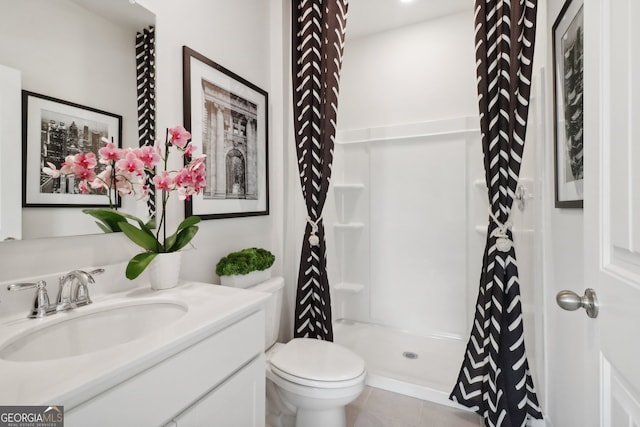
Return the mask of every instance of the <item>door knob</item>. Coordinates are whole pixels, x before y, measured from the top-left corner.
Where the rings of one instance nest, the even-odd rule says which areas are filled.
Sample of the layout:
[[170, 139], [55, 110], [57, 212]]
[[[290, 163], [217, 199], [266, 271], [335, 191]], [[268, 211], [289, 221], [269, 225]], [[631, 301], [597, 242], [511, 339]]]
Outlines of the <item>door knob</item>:
[[565, 310], [574, 311], [580, 308], [585, 308], [588, 316], [591, 318], [595, 318], [598, 316], [599, 308], [595, 291], [589, 287], [585, 292], [584, 296], [580, 296], [573, 291], [565, 290], [559, 292], [556, 297], [556, 300], [559, 306]]

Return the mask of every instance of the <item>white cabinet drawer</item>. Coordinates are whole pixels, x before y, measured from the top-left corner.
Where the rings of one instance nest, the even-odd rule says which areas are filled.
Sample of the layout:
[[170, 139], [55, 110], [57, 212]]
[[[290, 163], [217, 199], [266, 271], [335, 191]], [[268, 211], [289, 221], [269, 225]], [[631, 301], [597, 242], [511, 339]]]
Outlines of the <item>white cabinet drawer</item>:
[[170, 426], [175, 427], [264, 427], [265, 423], [265, 363], [264, 354], [260, 356], [222, 384], [175, 418]]
[[156, 426], [165, 424], [181, 411], [199, 399], [252, 359], [264, 352], [264, 311], [259, 311], [150, 368], [65, 413], [65, 425], [69, 427]]

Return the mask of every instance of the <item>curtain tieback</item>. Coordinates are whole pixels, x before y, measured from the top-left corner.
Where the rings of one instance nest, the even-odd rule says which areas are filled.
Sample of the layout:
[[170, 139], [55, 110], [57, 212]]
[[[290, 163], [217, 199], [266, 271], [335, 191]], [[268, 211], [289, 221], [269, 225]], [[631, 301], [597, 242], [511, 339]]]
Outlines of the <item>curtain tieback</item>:
[[513, 242], [508, 236], [507, 230], [512, 228], [512, 223], [507, 220], [504, 224], [500, 222], [494, 213], [489, 208], [489, 213], [491, 218], [498, 227], [490, 235], [497, 238], [496, 243], [496, 248], [501, 252], [506, 252], [510, 251], [513, 246]]
[[318, 228], [318, 224], [322, 219], [322, 217], [320, 217], [314, 222], [308, 215], [307, 220], [307, 222], [311, 225], [312, 229], [310, 235], [308, 239], [310, 245], [313, 246], [319, 246], [320, 244], [320, 240], [318, 236], [317, 237]]

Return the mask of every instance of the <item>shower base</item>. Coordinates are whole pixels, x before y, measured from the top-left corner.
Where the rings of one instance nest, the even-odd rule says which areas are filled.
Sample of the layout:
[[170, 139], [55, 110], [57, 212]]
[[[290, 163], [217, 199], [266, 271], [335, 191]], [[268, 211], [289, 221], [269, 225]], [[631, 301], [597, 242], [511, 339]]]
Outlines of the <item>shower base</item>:
[[342, 319], [334, 322], [334, 341], [350, 349], [365, 360], [368, 372], [366, 383], [370, 386], [445, 405], [456, 407], [461, 407], [448, 399], [457, 378], [466, 347], [466, 341], [461, 339], [420, 336], [381, 326]]

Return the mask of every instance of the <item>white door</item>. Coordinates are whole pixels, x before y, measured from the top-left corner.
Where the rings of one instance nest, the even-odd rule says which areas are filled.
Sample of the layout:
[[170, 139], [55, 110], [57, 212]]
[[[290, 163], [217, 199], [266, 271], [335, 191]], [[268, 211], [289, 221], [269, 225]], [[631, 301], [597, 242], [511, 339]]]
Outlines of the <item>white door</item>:
[[599, 316], [595, 319], [588, 319], [582, 309], [572, 314], [584, 317], [584, 322], [591, 322], [586, 329], [585, 369], [581, 378], [572, 378], [587, 389], [582, 403], [588, 422], [579, 426], [624, 427], [640, 427], [640, 24], [640, 0], [585, 0], [585, 91], [585, 199], [584, 204], [585, 288], [594, 288], [600, 305]]

